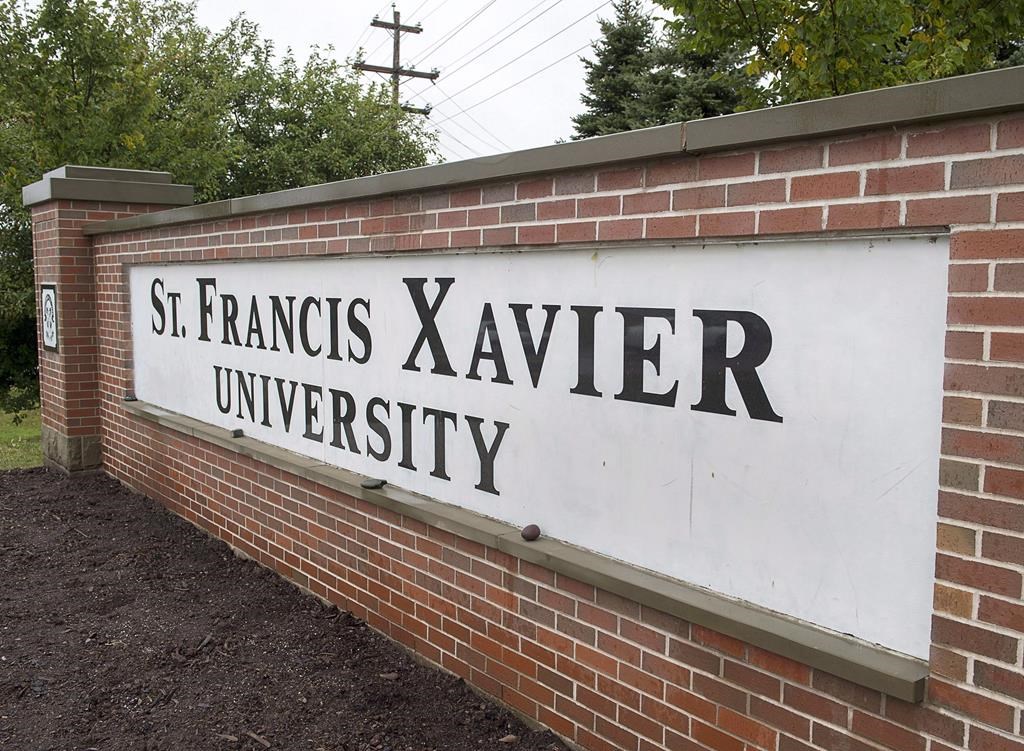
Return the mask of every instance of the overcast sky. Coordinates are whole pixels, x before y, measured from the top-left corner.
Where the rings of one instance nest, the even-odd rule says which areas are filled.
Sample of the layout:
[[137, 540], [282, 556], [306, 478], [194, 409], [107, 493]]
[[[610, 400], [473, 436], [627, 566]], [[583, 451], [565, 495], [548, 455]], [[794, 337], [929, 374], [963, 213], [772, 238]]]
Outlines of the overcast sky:
[[[434, 105], [430, 120], [439, 132], [442, 158], [449, 161], [549, 144], [572, 135], [571, 116], [582, 111], [580, 96], [584, 87], [581, 55], [592, 57], [589, 45], [600, 36], [598, 18], [612, 18], [611, 0], [397, 0], [402, 24], [422, 24], [423, 33], [401, 35], [402, 66], [425, 70], [437, 67], [441, 74], [436, 86], [423, 79], [403, 79], [402, 100], [418, 106]], [[279, 52], [291, 47], [301, 61], [313, 45], [333, 45], [340, 60], [363, 47], [367, 63], [391, 65], [392, 51], [389, 31], [369, 26], [374, 14], [391, 21], [392, 3], [378, 0], [249, 0], [243, 4], [221, 0], [198, 0], [198, 19], [207, 26], [220, 28], [243, 7], [247, 17], [259, 24], [264, 36], [273, 40]], [[383, 76], [365, 74], [383, 82]]]

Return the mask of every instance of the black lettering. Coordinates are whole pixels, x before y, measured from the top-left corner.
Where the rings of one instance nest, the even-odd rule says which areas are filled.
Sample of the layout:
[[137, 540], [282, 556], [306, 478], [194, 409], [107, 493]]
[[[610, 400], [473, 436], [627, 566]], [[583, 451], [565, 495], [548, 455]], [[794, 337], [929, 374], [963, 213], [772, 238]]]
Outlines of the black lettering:
[[[304, 395], [305, 429], [303, 437], [309, 440], [322, 443], [324, 431], [320, 413], [323, 398], [321, 386], [302, 383]], [[315, 430], [315, 426], [319, 426], [319, 431]]]
[[451, 481], [446, 471], [446, 422], [450, 421], [457, 431], [457, 415], [451, 412], [429, 408], [422, 408], [424, 425], [429, 417], [434, 419], [434, 467], [430, 474], [436, 478]]
[[419, 372], [420, 368], [416, 364], [417, 357], [424, 344], [428, 344], [434, 363], [430, 373], [451, 376], [457, 375], [450, 363], [436, 323], [436, 316], [450, 288], [455, 282], [454, 278], [438, 278], [434, 280], [439, 285], [439, 291], [433, 302], [428, 304], [423, 290], [428, 279], [422, 278], [409, 278], [402, 281], [407, 287], [420, 322], [421, 329], [402, 369]]
[[239, 310], [235, 295], [225, 294], [222, 296], [223, 334], [222, 343], [228, 345], [233, 344], [236, 346], [241, 346], [241, 342], [238, 334], [236, 323]]
[[617, 307], [616, 311], [623, 317], [624, 332], [623, 345], [623, 380], [622, 391], [614, 396], [615, 399], [664, 406], [674, 406], [679, 382], [675, 381], [669, 390], [663, 393], [654, 393], [646, 391], [644, 387], [644, 377], [645, 363], [650, 362], [654, 367], [655, 373], [660, 375], [661, 335], [657, 335], [654, 342], [650, 348], [645, 348], [645, 323], [648, 318], [661, 318], [669, 322], [671, 334], [675, 333], [675, 313], [674, 309]]
[[178, 317], [178, 304], [181, 298], [181, 293], [177, 292], [167, 293], [167, 297], [170, 304], [171, 312], [171, 328], [170, 332], [172, 337], [180, 338], [186, 333], [183, 326], [179, 332], [177, 323]]
[[533, 386], [537, 388], [549, 344], [555, 318], [562, 306], [556, 305], [543, 305], [542, 309], [547, 313], [539, 344], [535, 344], [528, 319], [527, 312], [534, 306], [525, 304], [509, 304], [514, 314], [528, 368]]
[[[341, 436], [343, 430], [348, 443], [348, 450], [356, 454], [360, 454], [357, 446], [352, 424], [355, 418], [356, 410], [355, 400], [349, 392], [329, 389], [332, 399], [333, 425], [333, 435], [330, 445], [345, 451], [346, 447], [342, 441]], [[342, 401], [346, 407], [342, 410]]]
[[262, 384], [262, 396], [263, 414], [261, 424], [268, 427], [272, 427], [269, 418], [269, 384], [271, 380], [270, 376], [261, 374], [260, 377]]
[[595, 320], [598, 313], [602, 311], [602, 306], [571, 306], [571, 310], [576, 313], [578, 320], [578, 378], [576, 386], [570, 389], [570, 393], [599, 397], [603, 394], [596, 389], [595, 382], [594, 353], [595, 349]]
[[[478, 370], [481, 360], [489, 360], [494, 363], [495, 373], [491, 380], [493, 382], [511, 385], [506, 364], [495, 321], [491, 304], [486, 302], [483, 306], [478, 333], [469, 371], [465, 378], [475, 380], [481, 380]], [[489, 350], [482, 349], [486, 335]]]
[[465, 418], [469, 426], [480, 463], [480, 480], [474, 488], [496, 495], [501, 495], [494, 483], [494, 465], [496, 456], [509, 425], [503, 422], [495, 421], [496, 433], [489, 447], [487, 446], [482, 435], [481, 427], [483, 422], [482, 418], [467, 415]]
[[213, 318], [213, 307], [212, 298], [207, 296], [207, 291], [210, 287], [215, 295], [216, 293], [216, 278], [197, 278], [197, 282], [199, 287], [200, 306], [200, 331], [199, 340], [209, 342], [210, 340], [208, 327]]
[[390, 406], [389, 402], [379, 397], [373, 397], [367, 403], [366, 413], [368, 426], [381, 439], [382, 447], [379, 451], [371, 445], [369, 436], [366, 440], [366, 451], [368, 455], [381, 462], [387, 461], [390, 456], [392, 448], [392, 443], [390, 434], [385, 423], [375, 415], [374, 410], [378, 407], [383, 407], [385, 414], [390, 418]]
[[353, 352], [350, 339], [348, 347], [348, 356], [350, 360], [359, 364], [364, 364], [369, 360], [372, 349], [372, 341], [367, 321], [361, 320], [356, 313], [357, 308], [361, 307], [365, 309], [367, 320], [370, 315], [370, 301], [362, 298], [354, 298], [348, 308], [348, 325], [350, 332], [358, 338], [363, 346], [363, 351], [359, 356]]
[[[166, 318], [165, 311], [162, 299], [164, 288], [163, 280], [159, 278], [154, 278], [151, 287], [151, 303], [154, 310], [154, 315], [151, 319], [153, 333], [160, 335], [164, 333], [166, 326]], [[158, 295], [157, 290], [158, 284], [160, 289], [160, 294]], [[159, 316], [159, 325], [157, 322], [157, 316]]]
[[[228, 414], [231, 410], [231, 398], [230, 379], [231, 369], [227, 368], [223, 368], [225, 375], [225, 380], [223, 392], [221, 386], [221, 379], [220, 377], [222, 369], [220, 366], [214, 366], [216, 390], [216, 400], [219, 411], [223, 414]], [[222, 399], [222, 394], [226, 395], [226, 404]]]
[[[701, 319], [703, 326], [703, 350], [701, 396], [700, 401], [691, 406], [691, 410], [729, 415], [737, 415], [726, 403], [726, 369], [731, 371], [749, 415], [753, 419], [782, 423], [783, 418], [774, 411], [755, 369], [767, 360], [772, 346], [772, 334], [766, 321], [752, 311], [694, 310], [693, 315]], [[727, 325], [730, 320], [737, 323], [743, 328], [744, 338], [741, 350], [733, 357], [727, 357]]]
[[256, 297], [254, 294], [251, 299], [247, 336], [245, 346], [248, 348], [253, 348], [252, 340], [253, 341], [254, 334], [258, 339], [257, 349], [265, 350], [266, 348], [264, 336]]
[[292, 417], [297, 387], [297, 382], [293, 381], [287, 381], [291, 387], [290, 395], [286, 398], [284, 388], [286, 381], [282, 378], [274, 378], [277, 388], [278, 398], [286, 433], [290, 431], [290, 422]]
[[413, 405], [400, 402], [396, 402], [401, 412], [402, 438], [402, 456], [398, 466], [414, 471], [416, 467], [413, 462], [412, 423], [412, 417], [416, 407]]
[[[243, 401], [248, 409], [249, 416], [248, 418], [251, 422], [255, 422], [255, 373], [245, 373], [235, 370], [238, 387], [238, 408], [237, 417], [240, 419], [245, 419], [243, 412]], [[246, 385], [246, 376], [250, 380]]]
[[288, 306], [286, 312], [279, 296], [271, 296], [272, 308], [272, 345], [270, 349], [275, 352], [279, 351], [278, 338], [279, 332], [284, 339], [289, 353], [294, 353], [294, 308], [295, 296], [286, 296]]
[[315, 307], [319, 318], [321, 311], [320, 299], [313, 297], [307, 297], [303, 301], [300, 307], [299, 320], [299, 329], [301, 345], [306, 354], [310, 357], [317, 357], [323, 348], [319, 345], [315, 348], [312, 347], [309, 340], [308, 323], [309, 309]]
[[329, 352], [326, 359], [341, 361], [342, 359], [340, 352], [340, 334], [338, 322], [339, 314], [339, 307], [342, 300], [339, 298], [325, 298], [328, 305], [329, 335]]

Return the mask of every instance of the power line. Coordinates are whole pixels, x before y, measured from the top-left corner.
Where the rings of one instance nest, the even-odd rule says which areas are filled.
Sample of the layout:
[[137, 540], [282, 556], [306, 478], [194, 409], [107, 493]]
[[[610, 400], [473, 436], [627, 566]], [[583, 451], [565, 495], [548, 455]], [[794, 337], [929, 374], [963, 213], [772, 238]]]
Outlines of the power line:
[[476, 156], [480, 155], [478, 151], [464, 142], [453, 134], [448, 130], [439, 126], [438, 129], [444, 134], [467, 149], [472, 155]]
[[[472, 115], [465, 110], [459, 103], [450, 97], [446, 100], [449, 101], [459, 109], [461, 113], [470, 118], [477, 126], [491, 137], [496, 142], [507, 150], [512, 150], [512, 148]], [[443, 95], [447, 96], [447, 92], [438, 85], [437, 88]]]
[[[373, 27], [369, 25], [367, 25], [354, 44], [346, 56], [346, 58], [351, 57], [354, 52], [368, 39]], [[385, 2], [374, 16], [376, 18], [387, 8], [389, 3]]]
[[[497, 70], [493, 71], [482, 78], [464, 87], [452, 95], [437, 104], [442, 104], [449, 99], [462, 93], [478, 85], [489, 78], [537, 49], [609, 4], [612, 0], [604, 0], [600, 5], [527, 50], [511, 60], [505, 63]], [[591, 45], [589, 43], [580, 49], [582, 50]]]
[[[512, 150], [508, 147], [503, 147], [497, 143], [500, 139], [492, 134], [492, 139], [487, 139], [479, 132], [464, 125], [457, 119], [452, 119], [447, 124], [457, 126], [457, 127], [483, 145], [488, 150], [496, 153], [505, 150]], [[443, 117], [448, 113], [442, 112], [437, 112]]]
[[[447, 76], [452, 75], [485, 54], [529, 25], [557, 6], [561, 0], [555, 0], [555, 2], [517, 28], [513, 30], [469, 60], [453, 70], [446, 70], [458, 63], [495, 37], [501, 34], [503, 30], [497, 32], [483, 42], [449, 63], [444, 67]], [[513, 24], [548, 0], [542, 0], [509, 24]]]
[[[473, 109], [487, 102], [547, 70], [560, 62], [561, 62], [591, 46], [589, 42], [588, 43], [549, 64], [486, 98], [464, 109], [466, 111]], [[436, 126], [440, 126], [441, 124], [455, 117], [454, 115], [432, 123]]]
[[496, 2], [496, 0], [488, 0], [480, 9], [476, 11], [446, 34], [441, 37], [437, 42], [423, 51], [419, 57], [424, 58], [440, 49], [471, 23]]

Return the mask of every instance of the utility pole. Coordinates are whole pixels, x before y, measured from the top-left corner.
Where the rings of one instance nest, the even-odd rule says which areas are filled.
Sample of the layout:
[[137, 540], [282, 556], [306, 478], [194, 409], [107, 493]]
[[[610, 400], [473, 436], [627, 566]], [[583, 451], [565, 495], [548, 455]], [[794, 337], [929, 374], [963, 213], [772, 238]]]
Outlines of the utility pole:
[[[354, 67], [362, 71], [389, 74], [391, 78], [392, 99], [394, 106], [399, 107], [399, 89], [402, 77], [425, 78], [433, 81], [439, 77], [439, 72], [435, 69], [430, 72], [401, 68], [400, 41], [402, 32], [418, 34], [422, 32], [422, 27], [418, 24], [414, 26], [402, 25], [400, 21], [400, 14], [392, 4], [393, 18], [392, 22], [381, 21], [377, 16], [371, 22], [371, 26], [390, 30], [393, 37], [393, 59], [391, 67], [373, 65], [362, 62], [355, 63]], [[403, 110], [420, 114], [429, 115], [430, 107], [420, 108], [407, 105], [400, 105]]]

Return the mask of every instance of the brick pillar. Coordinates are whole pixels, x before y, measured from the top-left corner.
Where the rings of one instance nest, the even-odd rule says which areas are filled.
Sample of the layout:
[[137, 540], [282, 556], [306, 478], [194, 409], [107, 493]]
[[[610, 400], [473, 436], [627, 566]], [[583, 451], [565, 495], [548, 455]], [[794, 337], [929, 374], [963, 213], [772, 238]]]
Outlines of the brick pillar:
[[173, 184], [169, 173], [162, 172], [66, 166], [45, 174], [42, 180], [23, 188], [23, 201], [32, 211], [34, 261], [38, 322], [39, 371], [42, 419], [42, 444], [45, 463], [70, 472], [93, 469], [102, 463], [97, 366], [98, 355], [95, 277], [91, 242], [81, 229], [89, 223], [193, 203], [193, 187]]

